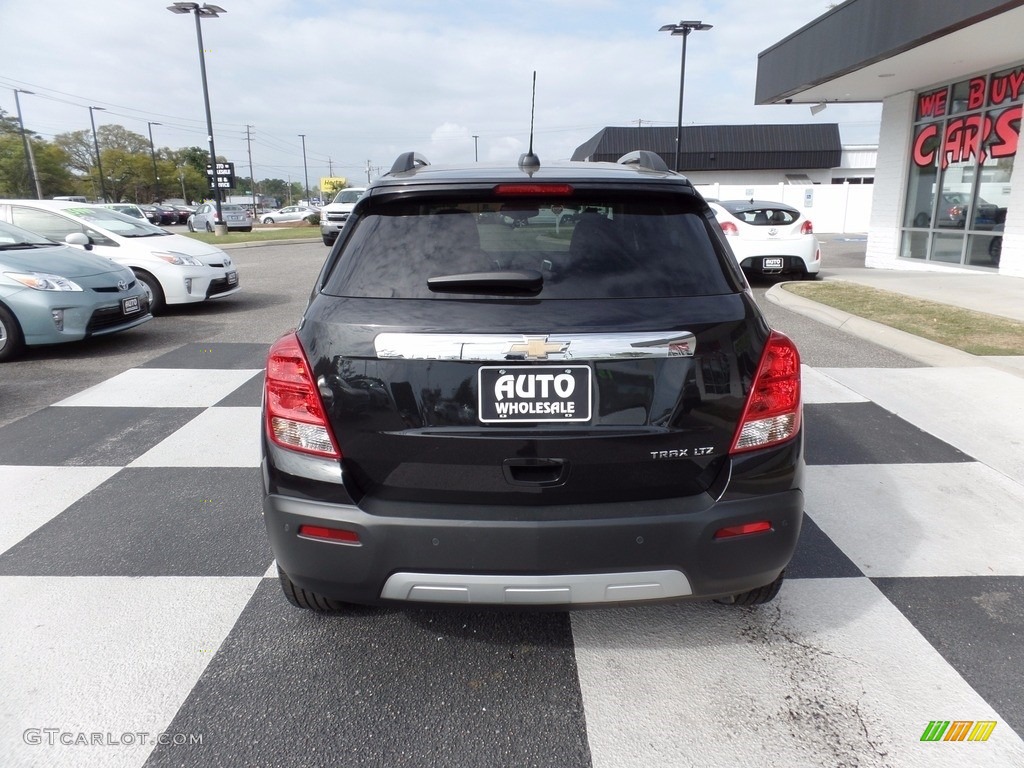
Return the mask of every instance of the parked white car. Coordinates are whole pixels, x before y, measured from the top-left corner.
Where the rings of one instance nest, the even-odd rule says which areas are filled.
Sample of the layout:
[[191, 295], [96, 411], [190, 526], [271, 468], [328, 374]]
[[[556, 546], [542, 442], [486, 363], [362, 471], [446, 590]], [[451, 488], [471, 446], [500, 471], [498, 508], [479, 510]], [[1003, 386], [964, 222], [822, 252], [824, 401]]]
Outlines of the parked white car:
[[752, 274], [765, 275], [791, 274], [804, 279], [817, 279], [821, 266], [820, 245], [813, 232], [813, 224], [796, 209], [783, 203], [754, 200], [722, 200], [709, 203], [741, 268]]
[[[195, 303], [236, 293], [240, 288], [237, 270], [228, 254], [216, 247], [185, 236], [174, 234], [148, 223], [102, 206], [55, 200], [0, 200], [0, 219], [37, 233], [53, 241], [78, 245], [132, 269], [148, 293], [151, 311], [155, 314], [166, 305]], [[88, 242], [82, 246], [84, 235]]]

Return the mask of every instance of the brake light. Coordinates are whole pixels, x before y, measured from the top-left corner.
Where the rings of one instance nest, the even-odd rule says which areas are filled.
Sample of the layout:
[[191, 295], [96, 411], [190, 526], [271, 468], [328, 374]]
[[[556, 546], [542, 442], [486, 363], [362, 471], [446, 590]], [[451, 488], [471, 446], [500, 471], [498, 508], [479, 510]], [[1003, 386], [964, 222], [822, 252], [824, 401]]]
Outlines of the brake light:
[[275, 342], [268, 355], [264, 392], [265, 425], [269, 439], [283, 448], [333, 458], [341, 456], [326, 420], [324, 408], [304, 352], [296, 335], [290, 332]]
[[493, 191], [495, 195], [502, 196], [561, 197], [573, 195], [574, 189], [570, 184], [513, 183], [512, 183], [510, 184], [500, 184], [495, 186]]
[[333, 528], [324, 526], [301, 524], [298, 529], [297, 535], [301, 537], [353, 545], [360, 545], [361, 543], [359, 536], [356, 532], [344, 529]]
[[798, 433], [801, 422], [801, 377], [799, 353], [793, 342], [782, 334], [772, 331], [766, 344], [733, 442], [731, 453], [760, 449], [781, 443], [792, 438]]
[[724, 235], [731, 237], [734, 237], [739, 235], [738, 229], [734, 223], [727, 221], [719, 222]]
[[813, 234], [813, 223], [809, 220], [805, 220], [801, 226], [801, 234], [807, 235], [808, 234]]

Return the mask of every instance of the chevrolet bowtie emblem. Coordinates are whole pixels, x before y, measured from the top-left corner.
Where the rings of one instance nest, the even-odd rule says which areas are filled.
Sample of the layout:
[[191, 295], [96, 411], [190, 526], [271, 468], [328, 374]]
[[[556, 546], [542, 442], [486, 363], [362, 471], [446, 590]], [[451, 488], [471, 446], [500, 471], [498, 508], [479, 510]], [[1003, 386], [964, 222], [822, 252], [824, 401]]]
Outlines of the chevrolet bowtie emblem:
[[546, 360], [550, 354], [557, 354], [567, 352], [571, 342], [548, 342], [548, 336], [524, 336], [524, 342], [510, 344], [507, 353], [507, 359], [540, 360]]

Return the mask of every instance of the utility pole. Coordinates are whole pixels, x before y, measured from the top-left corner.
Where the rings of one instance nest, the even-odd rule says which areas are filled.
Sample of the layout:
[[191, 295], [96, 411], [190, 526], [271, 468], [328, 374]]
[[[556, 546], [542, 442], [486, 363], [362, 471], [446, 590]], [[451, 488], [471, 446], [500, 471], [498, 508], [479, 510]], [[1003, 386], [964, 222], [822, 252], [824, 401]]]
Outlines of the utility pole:
[[251, 192], [252, 194], [253, 215], [255, 218], [257, 209], [256, 190], [256, 183], [253, 169], [251, 147], [251, 139], [250, 130], [253, 126], [246, 124], [246, 132], [247, 148], [250, 172], [250, 177], [252, 188]]
[[479, 162], [478, 149], [478, 143], [479, 135], [473, 135], [474, 142], [474, 146], [475, 162]]
[[43, 200], [39, 176], [36, 167], [31, 142], [25, 130], [18, 95], [20, 93], [32, 94], [34, 92], [18, 89], [13, 89], [15, 97], [17, 115], [20, 129], [24, 145], [25, 154], [31, 180], [35, 186], [37, 199]]
[[329, 156], [328, 160], [329, 166], [329, 176], [333, 177], [333, 165], [331, 157]]
[[371, 162], [368, 158], [366, 168], [367, 183], [369, 186], [371, 179], [370, 180], [371, 171], [371, 167], [370, 162]]
[[305, 134], [299, 134], [302, 140], [303, 163], [304, 169], [304, 176], [305, 184], [304, 193], [307, 206], [309, 203], [309, 194], [308, 173], [306, 157], [305, 138]]

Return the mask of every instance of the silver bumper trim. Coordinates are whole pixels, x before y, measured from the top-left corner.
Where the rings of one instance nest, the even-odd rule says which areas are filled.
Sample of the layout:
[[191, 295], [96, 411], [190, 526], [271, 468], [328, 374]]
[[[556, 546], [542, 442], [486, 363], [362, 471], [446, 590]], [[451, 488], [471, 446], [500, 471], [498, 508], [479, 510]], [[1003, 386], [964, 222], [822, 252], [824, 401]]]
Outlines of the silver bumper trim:
[[389, 577], [381, 593], [383, 599], [417, 602], [511, 605], [561, 605], [628, 602], [684, 597], [692, 594], [692, 589], [684, 574], [676, 570], [660, 570], [639, 572], [526, 576], [453, 574], [398, 572]]

